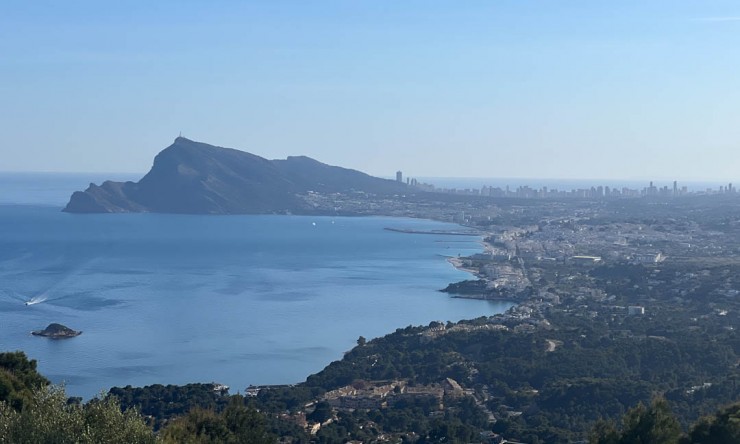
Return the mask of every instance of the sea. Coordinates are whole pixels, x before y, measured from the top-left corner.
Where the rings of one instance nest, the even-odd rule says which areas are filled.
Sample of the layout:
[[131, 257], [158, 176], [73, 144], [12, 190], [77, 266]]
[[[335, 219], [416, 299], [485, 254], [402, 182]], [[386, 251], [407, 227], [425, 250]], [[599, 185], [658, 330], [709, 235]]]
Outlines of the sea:
[[[433, 321], [455, 321], [502, 313], [513, 304], [507, 302], [458, 299], [438, 291], [449, 283], [472, 278], [448, 264], [447, 257], [481, 252], [481, 238], [432, 234], [414, 234], [389, 231], [384, 228], [423, 231], [460, 229], [457, 225], [426, 220], [382, 217], [232, 216], [148, 214], [68, 214], [61, 211], [72, 192], [107, 179], [136, 181], [141, 175], [22, 173], [0, 173], [0, 351], [21, 350], [38, 362], [38, 370], [54, 383], [64, 384], [68, 395], [88, 399], [114, 386], [214, 382], [229, 385], [233, 394], [251, 385], [299, 383], [354, 347], [359, 336], [371, 339], [410, 325], [426, 325]], [[29, 334], [52, 323], [60, 323], [84, 333], [76, 338], [54, 340]]]

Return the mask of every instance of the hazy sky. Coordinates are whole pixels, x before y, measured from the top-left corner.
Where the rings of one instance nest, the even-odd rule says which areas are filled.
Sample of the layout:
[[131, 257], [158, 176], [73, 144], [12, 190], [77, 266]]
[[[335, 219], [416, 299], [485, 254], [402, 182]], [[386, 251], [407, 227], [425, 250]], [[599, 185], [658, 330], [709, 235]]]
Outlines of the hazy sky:
[[440, 176], [736, 180], [740, 174], [740, 2], [699, 0], [571, 1], [493, 0], [481, 1], [385, 0], [209, 2], [183, 1], [132, 2], [3, 0], [0, 4], [0, 171], [147, 171], [155, 154], [180, 133], [191, 139], [244, 150], [273, 159], [301, 153], [326, 162], [390, 177], [398, 168], [412, 176]]

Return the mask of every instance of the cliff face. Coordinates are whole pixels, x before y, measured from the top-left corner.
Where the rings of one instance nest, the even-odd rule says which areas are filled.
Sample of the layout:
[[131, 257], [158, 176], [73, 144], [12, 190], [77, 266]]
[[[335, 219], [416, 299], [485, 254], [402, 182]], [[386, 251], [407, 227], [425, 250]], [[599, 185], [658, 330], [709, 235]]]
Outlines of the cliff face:
[[232, 149], [218, 147], [178, 137], [173, 144], [158, 154], [150, 171], [138, 182], [105, 182], [99, 186], [92, 184], [83, 192], [75, 192], [63, 211], [75, 213], [151, 212], [205, 214], [251, 214], [285, 212], [300, 212], [306, 209], [303, 199], [298, 196], [309, 191], [327, 193], [357, 191], [382, 195], [388, 195], [406, 192], [406, 185], [393, 181], [373, 177], [358, 171], [327, 165], [303, 156], [271, 161], [252, 154]]

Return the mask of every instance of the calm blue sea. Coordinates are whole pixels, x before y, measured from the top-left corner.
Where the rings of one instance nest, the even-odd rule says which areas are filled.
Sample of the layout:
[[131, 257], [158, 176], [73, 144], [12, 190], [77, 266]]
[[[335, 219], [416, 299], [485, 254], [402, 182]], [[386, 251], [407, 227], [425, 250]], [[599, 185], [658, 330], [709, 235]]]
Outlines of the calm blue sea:
[[[194, 216], [149, 214], [73, 215], [60, 212], [70, 192], [102, 180], [100, 175], [0, 174], [0, 350], [22, 350], [39, 362], [39, 370], [54, 382], [64, 382], [70, 395], [89, 397], [112, 386], [216, 381], [230, 385], [233, 393], [251, 384], [299, 383], [353, 347], [358, 336], [377, 337], [409, 325], [427, 324], [434, 320], [458, 320], [503, 312], [510, 303], [454, 299], [437, 291], [451, 282], [471, 277], [447, 264], [444, 256], [480, 252], [479, 239], [454, 236], [406, 234], [387, 231], [385, 227], [423, 230], [457, 228], [453, 225], [421, 220], [386, 218], [343, 218], [280, 216]], [[85, 332], [77, 338], [56, 341], [29, 335], [31, 330], [43, 328], [54, 321]], [[116, 179], [136, 179], [119, 175]]]

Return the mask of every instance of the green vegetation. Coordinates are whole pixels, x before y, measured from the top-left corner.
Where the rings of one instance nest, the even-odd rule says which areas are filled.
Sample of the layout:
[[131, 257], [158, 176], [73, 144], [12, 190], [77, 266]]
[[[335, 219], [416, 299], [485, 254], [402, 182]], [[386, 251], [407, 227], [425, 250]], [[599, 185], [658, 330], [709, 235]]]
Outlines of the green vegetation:
[[694, 425], [689, 435], [688, 440], [684, 443], [701, 444], [731, 444], [740, 442], [740, 403], [719, 410], [715, 415], [704, 418]]
[[62, 387], [48, 386], [36, 390], [20, 411], [15, 409], [5, 402], [0, 402], [0, 443], [25, 444], [51, 443], [60, 444], [95, 444], [100, 443], [123, 444], [152, 443], [156, 442], [155, 435], [135, 410], [121, 411], [119, 404], [113, 399], [95, 399], [83, 405], [69, 402]]
[[623, 418], [623, 426], [621, 431], [617, 431], [612, 424], [599, 424], [596, 429], [594, 435], [591, 439], [591, 444], [623, 444], [640, 443], [663, 444], [676, 444], [681, 436], [681, 429], [678, 422], [671, 412], [667, 400], [656, 398], [648, 408], [641, 403], [627, 412]]
[[661, 398], [656, 398], [649, 407], [639, 404], [627, 412], [622, 419], [622, 426], [619, 430], [613, 422], [601, 421], [595, 427], [589, 440], [590, 444], [628, 444], [639, 443], [662, 444], [734, 444], [740, 442], [740, 404], [735, 404], [719, 411], [715, 415], [703, 418], [693, 425], [688, 434], [682, 434], [678, 421], [672, 414], [668, 402]]
[[485, 295], [491, 292], [487, 287], [487, 281], [480, 279], [476, 280], [466, 280], [455, 283], [451, 283], [445, 288], [439, 291], [448, 293], [464, 295]]
[[[275, 433], [268, 430], [275, 427], [275, 414], [256, 410], [248, 400], [239, 395], [228, 397], [228, 404], [222, 411], [194, 407], [185, 414], [173, 419], [156, 435], [135, 408], [122, 411], [116, 398], [94, 399], [85, 404], [70, 402], [62, 388], [54, 386], [45, 386], [34, 391], [21, 411], [17, 411], [6, 402], [0, 402], [0, 443], [26, 444], [45, 443], [184, 443], [188, 444], [233, 443], [259, 444], [276, 442], [278, 435], [287, 442], [343, 443], [350, 439], [366, 442], [376, 440], [382, 434], [396, 434], [404, 442], [430, 443], [435, 442], [478, 442], [487, 427], [487, 419], [469, 396], [456, 399], [445, 398], [446, 410], [441, 416], [432, 414], [437, 410], [436, 402], [429, 397], [395, 404], [393, 408], [334, 413], [327, 402], [318, 403], [310, 416], [317, 421], [329, 421], [313, 438], [299, 428], [285, 427]], [[640, 403], [626, 412], [618, 428], [614, 422], [599, 420], [591, 431], [589, 442], [593, 444], [732, 444], [740, 442], [740, 403], [732, 405], [696, 422], [684, 434], [666, 399], [656, 397], [648, 407]], [[554, 442], [531, 434], [527, 442]]]
[[200, 408], [193, 408], [185, 415], [174, 420], [161, 431], [160, 435], [163, 443], [184, 444], [231, 443], [238, 444], [266, 444], [275, 442], [276, 436], [269, 434], [266, 429], [264, 416], [255, 410], [244, 405], [244, 399], [238, 395], [234, 395], [227, 406], [221, 413]]
[[214, 389], [214, 384], [189, 384], [182, 386], [156, 384], [142, 388], [128, 386], [121, 388], [115, 387], [109, 390], [109, 395], [118, 399], [123, 409], [136, 408], [142, 415], [153, 418], [153, 425], [156, 430], [160, 429], [168, 420], [184, 415], [190, 411], [198, 409], [205, 411], [222, 411], [229, 403], [229, 398]]
[[10, 352], [0, 353], [0, 402], [4, 403], [15, 410], [20, 411], [31, 399], [34, 391], [49, 384], [49, 381], [36, 371], [37, 364], [35, 360], [28, 360], [25, 354], [19, 350], [15, 352]]
[[[527, 441], [563, 442], [584, 437], [597, 419], [618, 417], [638, 402], [649, 402], [654, 393], [664, 393], [671, 401], [684, 425], [701, 415], [740, 397], [730, 376], [738, 357], [733, 346], [737, 344], [737, 333], [727, 331], [724, 337], [684, 337], [672, 340], [642, 336], [620, 337], [611, 333], [598, 323], [584, 322], [576, 317], [557, 317], [559, 328], [522, 334], [509, 331], [452, 332], [427, 342], [417, 328], [407, 328], [354, 349], [342, 361], [334, 362], [321, 372], [310, 377], [306, 384], [329, 390], [343, 386], [357, 379], [405, 379], [418, 384], [427, 384], [451, 377], [478, 391], [498, 420], [493, 427], [494, 431]], [[558, 340], [562, 345], [552, 352], [547, 351], [547, 340]], [[712, 386], [701, 385], [712, 380]]]

